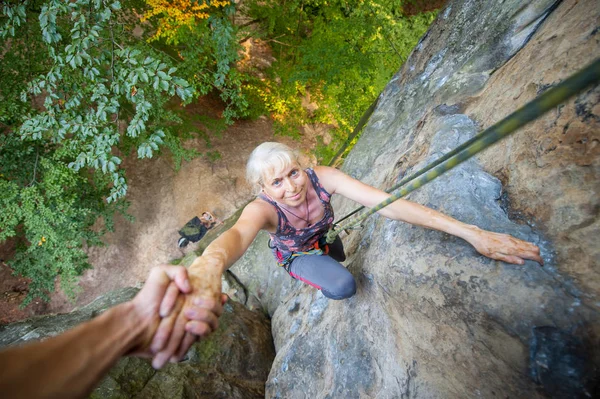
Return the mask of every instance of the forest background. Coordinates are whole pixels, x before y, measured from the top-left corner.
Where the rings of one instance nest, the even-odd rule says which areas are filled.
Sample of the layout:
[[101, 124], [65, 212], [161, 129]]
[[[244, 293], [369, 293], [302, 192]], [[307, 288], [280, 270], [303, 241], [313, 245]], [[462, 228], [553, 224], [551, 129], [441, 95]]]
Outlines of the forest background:
[[[77, 277], [90, 266], [85, 249], [102, 244], [102, 235], [113, 229], [114, 214], [127, 215], [127, 170], [120, 164], [129, 154], [136, 153], [138, 158], [169, 157], [175, 169], [195, 157], [220, 158], [217, 151], [201, 151], [183, 146], [186, 140], [200, 134], [209, 144], [211, 135], [192, 128], [185, 107], [204, 95], [218, 95], [223, 104], [222, 118], [204, 121], [214, 135], [239, 119], [252, 119], [267, 114], [274, 123], [277, 134], [297, 137], [304, 124], [327, 124], [332, 141], [318, 145], [315, 154], [321, 163], [330, 163], [337, 154], [349, 150], [358, 137], [355, 127], [425, 32], [445, 1], [407, 0], [245, 0], [241, 2], [211, 0], [1, 0], [0, 27], [0, 245], [9, 242], [14, 250], [6, 261], [14, 273], [29, 280], [24, 306], [37, 297], [47, 301], [58, 280], [61, 288], [69, 297], [77, 293]], [[267, 69], [257, 70], [247, 59], [243, 45], [250, 40], [269, 47], [275, 60]], [[302, 106], [308, 96], [315, 107]]]

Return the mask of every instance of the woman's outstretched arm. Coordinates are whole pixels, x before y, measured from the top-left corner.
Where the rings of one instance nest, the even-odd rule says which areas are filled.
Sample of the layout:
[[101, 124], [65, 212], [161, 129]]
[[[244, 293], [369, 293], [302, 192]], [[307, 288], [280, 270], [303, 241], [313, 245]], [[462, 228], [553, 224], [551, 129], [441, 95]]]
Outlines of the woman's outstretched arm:
[[151, 345], [151, 349], [155, 355], [153, 361], [153, 366], [160, 369], [168, 360], [176, 361], [182, 358], [193, 343], [200, 337], [205, 337], [215, 330], [218, 324], [217, 320], [220, 315], [211, 311], [221, 300], [221, 279], [223, 272], [236, 262], [246, 251], [261, 229], [270, 229], [273, 222], [272, 217], [269, 213], [269, 204], [257, 200], [247, 205], [237, 222], [208, 246], [200, 257], [196, 258], [187, 271], [192, 288], [192, 292], [186, 296], [185, 302], [177, 318], [163, 320], [159, 330], [165, 334], [157, 334]]
[[[539, 249], [536, 245], [505, 234], [491, 232], [481, 229], [476, 226], [463, 223], [449, 216], [419, 204], [404, 199], [400, 199], [377, 212], [391, 219], [403, 221], [415, 225], [448, 233], [461, 238], [473, 245], [478, 252], [493, 259], [515, 264], [523, 264], [525, 259], [530, 259], [543, 264]], [[372, 187], [353, 178], [336, 169], [322, 166], [314, 168], [320, 181], [331, 194], [339, 194], [370, 208], [390, 197], [388, 193]]]

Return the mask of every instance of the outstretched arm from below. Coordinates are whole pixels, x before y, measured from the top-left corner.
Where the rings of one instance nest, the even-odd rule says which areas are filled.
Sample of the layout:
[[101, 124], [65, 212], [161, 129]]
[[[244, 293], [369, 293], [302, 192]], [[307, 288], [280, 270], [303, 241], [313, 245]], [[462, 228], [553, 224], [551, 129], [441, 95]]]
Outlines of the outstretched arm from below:
[[0, 354], [0, 391], [3, 397], [31, 399], [44, 398], [78, 398], [85, 397], [122, 355], [132, 354], [150, 356], [148, 346], [160, 320], [159, 312], [168, 315], [180, 292], [190, 292], [184, 267], [162, 266], [153, 269], [143, 288], [132, 301], [115, 306], [96, 318], [58, 336], [41, 341], [3, 350]]

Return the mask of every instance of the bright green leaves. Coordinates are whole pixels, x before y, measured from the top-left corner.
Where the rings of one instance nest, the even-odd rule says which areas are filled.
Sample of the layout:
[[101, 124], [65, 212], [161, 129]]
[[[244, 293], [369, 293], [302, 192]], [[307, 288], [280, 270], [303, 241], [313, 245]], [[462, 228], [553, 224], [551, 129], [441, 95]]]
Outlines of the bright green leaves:
[[153, 133], [147, 141], [141, 144], [138, 148], [138, 158], [142, 159], [143, 158], [152, 158], [153, 151], [159, 151], [159, 145], [163, 143], [163, 138], [165, 137], [165, 133], [161, 130], [157, 130], [154, 134]]
[[[242, 117], [247, 115], [248, 104], [242, 92], [242, 83], [243, 77], [235, 67], [240, 58], [239, 54], [240, 46], [238, 42], [237, 29], [229, 15], [236, 9], [233, 3], [222, 8], [215, 9], [208, 18], [198, 20], [191, 26], [176, 30], [172, 38], [155, 41], [156, 45], [167, 52], [177, 54], [173, 57], [178, 60], [177, 72], [189, 82], [192, 90], [199, 95], [203, 95], [213, 91], [218, 93], [226, 106], [223, 115], [227, 123], [233, 123], [234, 118]], [[167, 76], [174, 76], [172, 71], [163, 71], [154, 78], [149, 77], [155, 89], [171, 90], [174, 83], [175, 93], [180, 97], [185, 96], [188, 89], [175, 78], [170, 81]], [[161, 22], [151, 18], [150, 22], [157, 23]]]
[[111, 228], [113, 213], [127, 208], [123, 200], [128, 188], [121, 160], [129, 154], [137, 152], [140, 158], [151, 158], [169, 141], [169, 148], [181, 148], [169, 127], [180, 122], [165, 105], [175, 97], [184, 104], [192, 99], [194, 89], [173, 65], [173, 59], [149, 47], [144, 41], [132, 36], [127, 22], [132, 12], [120, 13], [121, 2], [109, 0], [45, 0], [34, 4], [29, 0], [0, 5], [0, 53], [3, 59], [0, 81], [0, 129], [0, 166], [0, 242], [16, 235], [21, 243], [10, 265], [15, 272], [31, 279], [28, 301], [37, 296], [45, 297], [53, 291], [57, 277], [63, 289], [72, 294], [76, 278], [88, 265], [83, 247], [100, 244], [99, 238], [104, 230], [91, 229], [102, 218], [101, 225]]
[[[78, 229], [89, 228], [89, 211], [74, 204], [74, 198], [70, 201], [64, 201], [60, 186], [54, 184], [54, 187], [34, 186], [24, 188], [20, 192], [19, 201], [21, 213], [20, 224], [25, 232], [25, 238], [30, 245], [23, 251], [18, 252], [14, 259], [9, 263], [14, 272], [31, 280], [28, 295], [25, 301], [24, 305], [36, 297], [48, 298], [48, 293], [53, 292], [56, 277], [60, 278], [62, 288], [68, 294], [72, 294], [74, 290], [74, 277], [80, 274], [82, 270], [88, 266], [85, 253], [82, 248], [83, 241]], [[47, 176], [47, 186], [52, 186], [52, 176]], [[49, 192], [53, 188], [55, 192]]]
[[225, 121], [231, 121], [236, 117], [244, 116], [247, 112], [248, 104], [242, 93], [241, 87], [242, 83], [242, 79], [238, 71], [232, 67], [239, 59], [239, 47], [236, 36], [236, 31], [228, 18], [212, 16], [208, 20], [211, 30], [212, 56], [214, 57], [216, 69], [213, 74], [213, 86], [219, 90], [221, 98], [228, 106], [224, 112]]
[[[293, 0], [282, 3], [272, 0], [251, 0], [245, 3], [252, 18], [260, 23], [272, 45], [278, 60], [273, 66], [270, 81], [255, 82], [246, 90], [262, 98], [282, 131], [298, 130], [300, 124], [317, 122], [335, 124], [336, 128], [330, 131], [332, 136], [331, 150], [320, 152], [332, 155], [353, 129], [364, 112], [376, 98], [388, 81], [406, 59], [419, 39], [433, 20], [435, 13], [428, 13], [406, 18], [402, 11], [402, 0]], [[310, 99], [318, 108], [308, 112], [300, 103], [300, 96], [306, 97], [306, 92], [310, 93]], [[328, 162], [327, 157], [321, 157], [322, 161]], [[297, 86], [302, 86], [306, 91], [299, 90]]]
[[39, 16], [39, 21], [43, 40], [49, 44], [57, 43], [62, 39], [62, 35], [58, 32], [57, 19], [58, 16], [67, 12], [69, 8], [66, 2], [59, 0], [52, 0], [42, 6]]
[[3, 241], [10, 237], [14, 236], [16, 233], [16, 229], [21, 218], [21, 210], [18, 204], [19, 186], [16, 184], [7, 180], [0, 176], [0, 208], [2, 211], [0, 214], [0, 225], [3, 229], [0, 229], [0, 241]]
[[123, 198], [127, 192], [128, 186], [124, 178], [121, 174], [122, 173], [114, 172], [110, 174], [113, 178], [112, 184], [113, 184], [110, 194], [107, 198], [108, 203], [114, 202], [121, 198]]
[[12, 37], [15, 36], [15, 28], [19, 27], [26, 22], [26, 8], [28, 5], [28, 1], [26, 0], [17, 4], [12, 4], [2, 3], [2, 14], [0, 17], [0, 38]]
[[[86, 178], [76, 173], [56, 158], [48, 158], [52, 153], [44, 153], [41, 147], [32, 152], [28, 149], [20, 149], [16, 140], [7, 139], [0, 150], [0, 206], [3, 210], [0, 214], [0, 242], [17, 235], [21, 237], [21, 243], [14, 258], [8, 262], [14, 272], [31, 280], [25, 304], [37, 297], [47, 298], [49, 293], [53, 291], [56, 277], [60, 279], [61, 286], [68, 295], [74, 293], [76, 276], [87, 266], [86, 257], [83, 247], [84, 243], [93, 244], [98, 242], [98, 234], [90, 230], [99, 213], [88, 206], [93, 203], [85, 196], [90, 189], [86, 182]], [[32, 161], [27, 163], [18, 161]]]
[[216, 87], [224, 87], [226, 77], [230, 69], [230, 65], [232, 62], [237, 60], [236, 48], [231, 45], [232, 39], [235, 37], [232, 25], [224, 19], [214, 17], [209, 19], [209, 23], [212, 29], [212, 39], [214, 54], [216, 61], [216, 71], [214, 75], [214, 83]]
[[[162, 102], [161, 98], [177, 96], [184, 102], [190, 101], [193, 95], [193, 88], [185, 80], [174, 75], [177, 70], [162, 60], [123, 43], [117, 37], [114, 11], [120, 9], [120, 3], [83, 0], [73, 2], [49, 1], [43, 6], [39, 16], [42, 35], [49, 46], [49, 54], [54, 63], [48, 72], [31, 81], [27, 90], [30, 96], [45, 95], [44, 111], [29, 115], [19, 129], [22, 139], [60, 143], [67, 139], [71, 146], [80, 148], [80, 152], [69, 165], [76, 171], [84, 167], [92, 167], [110, 175], [113, 183], [108, 202], [125, 196], [127, 187], [116, 163], [110, 163], [114, 147], [118, 145], [123, 127], [127, 136], [138, 140], [138, 155], [149, 158], [162, 142], [145, 138], [147, 129], [155, 130], [161, 125], [160, 112], [152, 109]], [[69, 31], [64, 38], [59, 31]]]

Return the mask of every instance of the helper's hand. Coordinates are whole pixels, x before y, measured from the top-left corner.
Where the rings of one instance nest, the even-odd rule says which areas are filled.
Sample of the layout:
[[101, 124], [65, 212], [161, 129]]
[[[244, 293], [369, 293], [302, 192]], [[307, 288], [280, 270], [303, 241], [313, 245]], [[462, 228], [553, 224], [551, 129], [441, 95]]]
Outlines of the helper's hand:
[[479, 253], [493, 259], [500, 260], [509, 263], [523, 265], [526, 258], [527, 259], [533, 260], [542, 265], [544, 262], [540, 255], [540, 248], [533, 244], [516, 238], [506, 234], [496, 233], [478, 229], [476, 235], [469, 241]]
[[135, 311], [144, 325], [148, 326], [144, 334], [128, 354], [146, 357], [151, 357], [152, 353], [149, 349], [151, 341], [162, 318], [168, 316], [174, 308], [180, 293], [187, 293], [191, 292], [191, 286], [188, 279], [187, 270], [181, 266], [162, 265], [152, 269], [142, 289], [131, 302]]
[[155, 354], [152, 364], [155, 369], [160, 369], [169, 361], [175, 362], [181, 360], [193, 343], [199, 338], [208, 336], [218, 328], [218, 320], [223, 310], [222, 306], [225, 302], [227, 297], [221, 294], [221, 276], [197, 275], [190, 273], [189, 278], [193, 289], [183, 300], [178, 300], [172, 314], [162, 320], [150, 347], [151, 351]]

